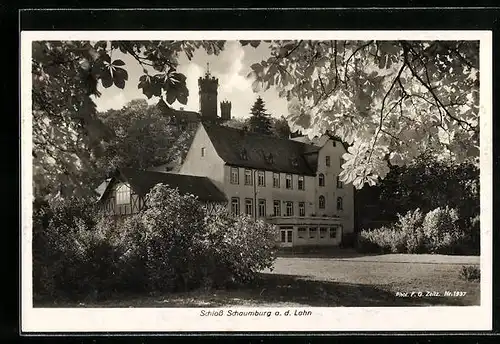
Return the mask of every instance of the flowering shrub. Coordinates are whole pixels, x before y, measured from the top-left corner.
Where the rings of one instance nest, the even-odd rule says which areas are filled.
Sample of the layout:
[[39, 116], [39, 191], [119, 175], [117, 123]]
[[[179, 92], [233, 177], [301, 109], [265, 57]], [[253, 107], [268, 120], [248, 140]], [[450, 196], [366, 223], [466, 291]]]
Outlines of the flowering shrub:
[[381, 228], [372, 230], [364, 230], [360, 232], [358, 243], [358, 249], [365, 252], [400, 253], [435, 253], [444, 254], [469, 253], [478, 252], [479, 235], [478, 222], [470, 221], [475, 226], [460, 226], [457, 210], [446, 207], [444, 208], [437, 208], [429, 212], [424, 216], [419, 209], [407, 212], [405, 215], [398, 215], [398, 221], [391, 226]]

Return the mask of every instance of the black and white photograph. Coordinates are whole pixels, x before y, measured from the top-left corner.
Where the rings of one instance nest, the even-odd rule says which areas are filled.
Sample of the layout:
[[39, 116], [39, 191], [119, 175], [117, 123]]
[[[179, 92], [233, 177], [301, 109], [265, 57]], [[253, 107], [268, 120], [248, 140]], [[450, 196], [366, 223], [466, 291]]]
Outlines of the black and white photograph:
[[23, 322], [26, 331], [167, 331], [408, 330], [432, 329], [437, 330], [488, 329], [491, 324], [491, 143], [491, 33], [483, 31], [369, 32], [302, 31], [294, 32], [84, 32], [22, 32], [21, 57], [22, 102]]

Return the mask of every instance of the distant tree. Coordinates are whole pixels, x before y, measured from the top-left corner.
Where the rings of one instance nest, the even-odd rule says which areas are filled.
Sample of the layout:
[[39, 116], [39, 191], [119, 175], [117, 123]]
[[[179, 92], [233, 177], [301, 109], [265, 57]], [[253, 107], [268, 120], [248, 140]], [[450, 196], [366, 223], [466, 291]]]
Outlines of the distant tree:
[[288, 139], [290, 137], [291, 131], [288, 122], [284, 116], [280, 116], [282, 117], [278, 119], [274, 118], [272, 120], [272, 132], [275, 136]]
[[119, 110], [110, 110], [99, 114], [100, 120], [115, 132], [114, 139], [105, 144], [106, 148], [103, 155], [97, 159], [96, 164], [104, 174], [111, 172], [117, 168], [125, 167], [143, 169], [162, 164], [172, 162], [183, 156], [187, 148], [190, 134], [182, 131], [175, 126], [169, 125], [167, 118], [163, 116], [156, 106], [148, 105], [144, 99], [130, 101], [126, 106]]
[[261, 97], [259, 96], [253, 105], [251, 109], [251, 115], [248, 121], [249, 129], [254, 132], [263, 134], [268, 135], [272, 134], [271, 128], [272, 130], [271, 116], [267, 112], [265, 108], [265, 104]]

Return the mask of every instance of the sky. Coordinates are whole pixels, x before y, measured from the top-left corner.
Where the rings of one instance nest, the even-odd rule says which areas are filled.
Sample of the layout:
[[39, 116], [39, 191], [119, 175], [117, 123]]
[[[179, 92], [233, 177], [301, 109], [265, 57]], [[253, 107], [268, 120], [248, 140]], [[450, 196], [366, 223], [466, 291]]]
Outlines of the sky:
[[[269, 49], [263, 45], [256, 48], [249, 46], [242, 47], [238, 41], [227, 41], [224, 50], [218, 55], [209, 55], [202, 49], [195, 52], [193, 59], [189, 61], [185, 55], [181, 55], [177, 71], [186, 75], [186, 81], [189, 92], [188, 102], [185, 106], [176, 101], [172, 106], [177, 109], [182, 108], [193, 111], [199, 111], [199, 97], [198, 78], [204, 76], [207, 70], [207, 63], [209, 63], [210, 74], [219, 79], [218, 102], [228, 99], [232, 104], [231, 114], [233, 118], [242, 118], [250, 116], [250, 109], [259, 94], [264, 101], [267, 112], [274, 117], [280, 117], [288, 114], [286, 99], [279, 97], [276, 89], [271, 89], [265, 92], [254, 93], [251, 86], [253, 80], [247, 78], [251, 65], [269, 57]], [[94, 98], [98, 111], [104, 111], [110, 109], [119, 109], [133, 99], [145, 99], [151, 104], [157, 103], [159, 98], [153, 96], [149, 101], [142, 93], [142, 89], [138, 89], [139, 77], [143, 74], [142, 67], [130, 56], [117, 52], [113, 52], [112, 59], [121, 59], [125, 62], [129, 77], [123, 90], [116, 87], [104, 88], [99, 85], [102, 95], [98, 98]], [[220, 103], [217, 110], [220, 117]]]

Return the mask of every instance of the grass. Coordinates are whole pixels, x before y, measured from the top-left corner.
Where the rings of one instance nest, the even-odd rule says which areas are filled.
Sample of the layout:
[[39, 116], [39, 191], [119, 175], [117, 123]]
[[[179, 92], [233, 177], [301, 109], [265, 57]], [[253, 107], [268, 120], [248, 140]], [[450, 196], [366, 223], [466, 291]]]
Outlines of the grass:
[[[160, 295], [117, 295], [102, 301], [84, 301], [72, 304], [51, 302], [37, 305], [43, 307], [66, 307], [70, 306], [91, 307], [208, 307], [231, 306], [307, 306], [338, 307], [417, 306], [448, 305], [452, 306], [480, 305], [480, 281], [467, 281], [460, 279], [460, 271], [463, 265], [479, 265], [479, 257], [424, 255], [357, 255], [344, 250], [343, 254], [328, 257], [302, 256], [287, 256], [278, 258], [272, 271], [262, 271], [256, 281], [244, 287], [232, 290], [209, 291], [197, 290], [189, 292]], [[423, 292], [422, 297], [397, 297], [396, 292]], [[458, 297], [443, 296], [445, 291], [456, 292], [466, 292], [466, 296]], [[427, 292], [438, 292], [442, 296], [425, 296]]]

